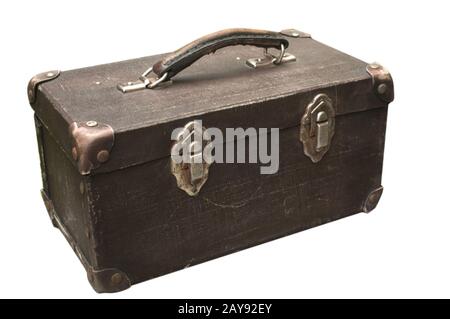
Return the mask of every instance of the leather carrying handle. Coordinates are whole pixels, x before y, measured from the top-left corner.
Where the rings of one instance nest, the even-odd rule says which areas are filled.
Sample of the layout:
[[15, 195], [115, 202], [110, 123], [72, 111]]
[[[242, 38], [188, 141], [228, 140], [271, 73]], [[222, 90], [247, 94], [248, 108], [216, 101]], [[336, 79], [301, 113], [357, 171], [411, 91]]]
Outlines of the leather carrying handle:
[[160, 78], [167, 74], [164, 80], [168, 80], [186, 68], [205, 55], [212, 53], [221, 48], [237, 45], [250, 45], [263, 48], [281, 48], [282, 44], [286, 49], [289, 44], [288, 40], [279, 33], [271, 31], [260, 30], [252, 29], [236, 28], [234, 29], [227, 29], [204, 36], [188, 44], [168, 55], [161, 60], [155, 63], [152, 68], [153, 72]]

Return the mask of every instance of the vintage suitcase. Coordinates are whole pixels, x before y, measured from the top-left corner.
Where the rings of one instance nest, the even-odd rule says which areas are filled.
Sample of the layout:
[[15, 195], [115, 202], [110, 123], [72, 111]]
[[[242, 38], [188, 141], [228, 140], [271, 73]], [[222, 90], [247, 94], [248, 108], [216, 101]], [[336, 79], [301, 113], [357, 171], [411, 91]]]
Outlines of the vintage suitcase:
[[[308, 34], [292, 29], [275, 32], [246, 29], [229, 29], [205, 36], [172, 53], [69, 71], [49, 71], [33, 77], [28, 86], [29, 102], [34, 109], [43, 181], [42, 195], [53, 224], [61, 230], [86, 269], [89, 281], [97, 292], [117, 292], [136, 283], [359, 212], [369, 212], [375, 207], [382, 193], [381, 179], [387, 107], [394, 97], [391, 75], [380, 64], [368, 64], [313, 40]], [[244, 156], [238, 153], [235, 163], [212, 162], [205, 152], [215, 146], [215, 156], [222, 145], [227, 153], [236, 156], [231, 150], [242, 141], [247, 145]], [[250, 161], [256, 140], [268, 143], [273, 161], [279, 156], [278, 163], [271, 172], [262, 173], [262, 167], [269, 167], [267, 160]], [[225, 135], [221, 143], [210, 135], [208, 127], [224, 133], [230, 128], [245, 128], [246, 136]], [[173, 160], [176, 153], [183, 155], [184, 162]], [[192, 138], [196, 134], [203, 137], [200, 143]]]

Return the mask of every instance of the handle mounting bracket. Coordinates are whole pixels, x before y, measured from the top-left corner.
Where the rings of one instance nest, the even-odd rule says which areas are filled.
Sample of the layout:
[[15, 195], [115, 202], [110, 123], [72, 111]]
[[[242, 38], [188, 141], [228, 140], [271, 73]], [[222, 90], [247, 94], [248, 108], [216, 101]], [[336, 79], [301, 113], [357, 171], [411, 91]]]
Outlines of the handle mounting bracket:
[[255, 68], [269, 65], [273, 64], [277, 65], [285, 63], [294, 62], [296, 61], [296, 57], [292, 54], [285, 52], [285, 49], [283, 44], [281, 44], [281, 48], [279, 56], [276, 56], [271, 53], [269, 53], [267, 48], [264, 49], [264, 56], [259, 58], [253, 58], [246, 60], [246, 65], [250, 67]]
[[165, 73], [160, 77], [147, 77], [153, 70], [152, 66], [141, 75], [137, 81], [134, 81], [120, 84], [116, 87], [123, 93], [132, 92], [142, 90], [147, 88], [152, 89], [159, 85], [163, 83], [166, 84], [170, 84], [172, 81], [165, 81], [167, 77], [167, 73]]

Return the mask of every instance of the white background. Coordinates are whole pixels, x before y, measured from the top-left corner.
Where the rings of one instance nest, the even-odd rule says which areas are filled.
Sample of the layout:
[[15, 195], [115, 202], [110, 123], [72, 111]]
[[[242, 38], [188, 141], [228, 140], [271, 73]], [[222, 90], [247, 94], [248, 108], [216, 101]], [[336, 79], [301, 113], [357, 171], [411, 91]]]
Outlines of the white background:
[[[16, 1], [2, 2], [0, 17], [0, 151], [1, 182], [0, 187], [0, 297], [172, 298], [259, 297], [313, 298], [318, 297], [450, 297], [450, 285], [449, 132], [449, 14], [445, 1], [283, 1], [89, 1]], [[59, 231], [52, 227], [39, 194], [41, 179], [32, 112], [26, 96], [26, 86], [30, 77], [37, 73], [53, 69], [65, 70], [171, 51], [201, 35], [229, 27], [247, 27], [276, 30], [292, 27], [312, 34], [313, 38], [368, 62], [378, 61], [390, 70], [394, 78], [396, 98], [389, 110], [383, 181], [385, 191], [377, 209], [370, 214], [360, 214], [137, 285], [119, 294], [97, 295], [90, 287], [83, 268]]]

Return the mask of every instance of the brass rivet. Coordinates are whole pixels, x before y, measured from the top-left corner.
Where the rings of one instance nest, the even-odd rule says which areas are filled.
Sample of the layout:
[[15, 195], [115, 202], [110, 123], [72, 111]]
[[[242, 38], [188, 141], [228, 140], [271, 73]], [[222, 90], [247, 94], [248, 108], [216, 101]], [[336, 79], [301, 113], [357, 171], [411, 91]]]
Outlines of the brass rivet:
[[376, 63], [373, 63], [369, 65], [369, 68], [373, 69], [377, 69], [381, 66]]
[[106, 162], [109, 158], [109, 152], [106, 150], [100, 150], [102, 151], [98, 152], [97, 156], [97, 160], [101, 163], [102, 163]]
[[76, 147], [73, 147], [72, 150], [72, 156], [73, 160], [77, 161], [78, 157], [78, 153]]
[[84, 194], [85, 189], [83, 180], [81, 183], [80, 181], [80, 193], [83, 194]]
[[387, 89], [387, 85], [383, 83], [379, 85], [378, 84], [377, 91], [379, 94], [383, 94], [386, 93]]
[[122, 281], [123, 279], [121, 274], [119, 273], [114, 273], [111, 277], [111, 283], [114, 285], [119, 285]]
[[49, 72], [45, 75], [48, 77], [53, 77], [54, 75], [54, 73], [53, 72]]
[[98, 125], [99, 124], [95, 121], [87, 121], [86, 124], [88, 127], [94, 127]]

